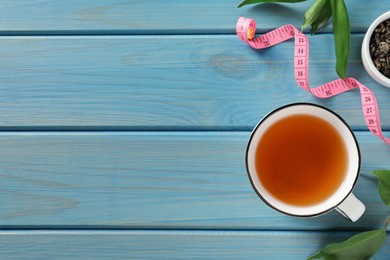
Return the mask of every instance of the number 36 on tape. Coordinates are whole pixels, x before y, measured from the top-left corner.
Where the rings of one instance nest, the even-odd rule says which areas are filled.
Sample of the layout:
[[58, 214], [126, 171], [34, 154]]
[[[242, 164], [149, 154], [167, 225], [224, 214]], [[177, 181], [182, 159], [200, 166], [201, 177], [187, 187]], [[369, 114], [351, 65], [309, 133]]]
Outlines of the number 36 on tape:
[[256, 24], [254, 20], [243, 17], [239, 17], [236, 27], [236, 32], [239, 38], [252, 47], [252, 48], [259, 49], [267, 48], [287, 40], [295, 36], [294, 59], [294, 68], [296, 83], [302, 88], [319, 98], [328, 98], [353, 89], [359, 89], [361, 94], [361, 98], [364, 117], [369, 130], [385, 142], [390, 145], [390, 138], [384, 137], [380, 124], [379, 112], [377, 102], [374, 93], [368, 88], [353, 78], [349, 77], [345, 79], [338, 79], [314, 88], [309, 88], [308, 75], [309, 53], [309, 44], [307, 36], [305, 35], [292, 25], [286, 25], [258, 37], [255, 37]]

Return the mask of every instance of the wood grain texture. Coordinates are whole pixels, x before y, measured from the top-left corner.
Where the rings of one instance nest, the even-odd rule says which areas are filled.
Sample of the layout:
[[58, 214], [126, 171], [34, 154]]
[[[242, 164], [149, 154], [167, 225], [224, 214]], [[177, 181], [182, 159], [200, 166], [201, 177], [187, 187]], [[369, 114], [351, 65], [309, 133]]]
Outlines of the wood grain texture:
[[[188, 1], [173, 0], [167, 1], [154, 0], [142, 1], [106, 0], [102, 1], [87, 0], [81, 1], [72, 0], [64, 1], [47, 0], [35, 1], [23, 1], [3, 0], [0, 4], [0, 33], [7, 34], [67, 34], [71, 35], [78, 34], [155, 34], [234, 33], [235, 24], [239, 16], [245, 16], [255, 18], [259, 20], [258, 26], [260, 31], [265, 31], [289, 23], [301, 27], [304, 12], [313, 1], [294, 4], [265, 4], [240, 8], [235, 8], [242, 0]], [[351, 31], [356, 32], [364, 32], [375, 18], [388, 10], [388, 4], [381, 0], [372, 0], [368, 5], [366, 0], [345, 0], [350, 15]], [[330, 32], [332, 26], [328, 25], [324, 31]]]
[[[138, 259], [300, 259], [305, 259], [316, 252], [328, 243], [335, 242], [341, 242], [356, 233], [345, 232], [263, 232], [243, 231], [239, 232], [209, 231], [10, 231], [12, 232], [2, 231], [0, 235], [0, 246], [1, 256], [7, 259]], [[390, 254], [390, 241], [388, 237], [384, 244], [377, 254], [371, 259], [375, 260], [387, 259]]]
[[[355, 90], [327, 100], [317, 99], [296, 85], [293, 74], [293, 41], [287, 42], [263, 51], [253, 51], [235, 36], [148, 36], [98, 37], [2, 37], [0, 41], [0, 115], [1, 129], [75, 130], [251, 130], [264, 115], [275, 108], [288, 103], [304, 101], [322, 104], [338, 112], [355, 129], [366, 129], [362, 115], [359, 92]], [[316, 35], [311, 38], [311, 50], [310, 81], [313, 87], [326, 83], [336, 78], [332, 35]], [[347, 73], [370, 87], [377, 95], [384, 129], [390, 129], [390, 93], [387, 89], [373, 82], [363, 68], [360, 57], [360, 46], [363, 35], [353, 35], [352, 40], [351, 55]]]
[[254, 193], [247, 177], [244, 164], [245, 148], [250, 132], [111, 132], [56, 132], [18, 133], [9, 132], [0, 134], [0, 163], [2, 167], [0, 174], [1, 185], [0, 194], [2, 209], [0, 213], [0, 227], [7, 228], [149, 228], [221, 229], [300, 230], [363, 230], [382, 227], [389, 210], [380, 199], [376, 188], [377, 182], [375, 177], [370, 176], [370, 171], [377, 169], [390, 169], [390, 148], [368, 132], [358, 132], [357, 136], [361, 146], [362, 158], [362, 173], [354, 193], [367, 205], [367, 213], [356, 223], [351, 223], [335, 212], [313, 219], [303, 219], [287, 217], [267, 207]]
[[[0, 259], [246, 259], [304, 259], [328, 243], [341, 241], [361, 230], [381, 228], [390, 211], [381, 201], [376, 188], [376, 178], [369, 174], [374, 169], [390, 169], [390, 148], [366, 130], [362, 116], [358, 92], [347, 93], [329, 100], [319, 100], [295, 86], [292, 69], [293, 41], [262, 51], [253, 51], [234, 35], [235, 23], [240, 15], [258, 19], [258, 32], [265, 32], [287, 23], [300, 27], [304, 12], [312, 1], [296, 4], [267, 4], [236, 9], [241, 0], [189, 1], [142, 1], [110, 0], [56, 1], [52, 0], [20, 1], [2, 0], [0, 4], [0, 176]], [[252, 190], [245, 171], [244, 158], [246, 143], [251, 130], [261, 117], [276, 107], [289, 103], [304, 101], [324, 105], [336, 111], [355, 129], [361, 148], [363, 162], [361, 175], [354, 192], [366, 205], [367, 211], [358, 223], [351, 223], [335, 212], [314, 219], [301, 219], [284, 216], [265, 206]], [[360, 47], [364, 32], [377, 16], [389, 9], [387, 1], [346, 0], [353, 34], [348, 73], [374, 90], [378, 99], [384, 128], [390, 131], [390, 92], [372, 81], [361, 66]], [[315, 86], [336, 79], [332, 34], [311, 36], [311, 84]], [[390, 240], [387, 239], [382, 249], [373, 259], [387, 259], [390, 254]], [[332, 32], [329, 24], [323, 31]]]

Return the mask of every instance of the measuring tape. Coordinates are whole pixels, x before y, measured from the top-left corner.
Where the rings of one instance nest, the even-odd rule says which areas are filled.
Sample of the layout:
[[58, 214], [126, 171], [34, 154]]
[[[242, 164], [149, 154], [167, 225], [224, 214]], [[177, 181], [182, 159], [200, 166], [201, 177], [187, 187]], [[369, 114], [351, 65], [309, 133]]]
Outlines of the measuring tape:
[[294, 66], [295, 78], [297, 85], [319, 98], [328, 98], [353, 89], [359, 88], [361, 94], [362, 108], [366, 124], [371, 132], [380, 138], [385, 142], [390, 145], [390, 138], [384, 137], [380, 124], [379, 112], [376, 98], [372, 90], [363, 85], [355, 79], [350, 77], [344, 79], [338, 79], [314, 88], [309, 88], [308, 75], [309, 51], [309, 44], [307, 36], [305, 35], [292, 25], [286, 25], [258, 37], [254, 37], [256, 28], [256, 22], [250, 18], [240, 17], [236, 26], [236, 32], [239, 38], [255, 49], [260, 49], [267, 48], [280, 43], [289, 39], [295, 36], [294, 59]]

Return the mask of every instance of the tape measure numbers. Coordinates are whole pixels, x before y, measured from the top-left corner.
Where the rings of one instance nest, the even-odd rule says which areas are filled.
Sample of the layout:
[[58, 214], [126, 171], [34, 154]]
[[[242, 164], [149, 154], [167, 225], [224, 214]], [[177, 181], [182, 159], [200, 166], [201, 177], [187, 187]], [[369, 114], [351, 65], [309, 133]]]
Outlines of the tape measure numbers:
[[270, 47], [294, 37], [295, 37], [294, 54], [294, 65], [295, 79], [299, 87], [304, 89], [319, 98], [328, 98], [353, 89], [360, 89], [363, 113], [367, 127], [374, 134], [390, 145], [390, 138], [384, 137], [380, 124], [379, 110], [375, 96], [372, 90], [365, 86], [355, 79], [350, 77], [344, 79], [338, 79], [314, 88], [310, 88], [308, 80], [309, 50], [309, 44], [307, 36], [305, 35], [292, 25], [286, 25], [255, 38], [256, 22], [250, 18], [240, 17], [236, 25], [236, 32], [239, 38], [256, 50]]

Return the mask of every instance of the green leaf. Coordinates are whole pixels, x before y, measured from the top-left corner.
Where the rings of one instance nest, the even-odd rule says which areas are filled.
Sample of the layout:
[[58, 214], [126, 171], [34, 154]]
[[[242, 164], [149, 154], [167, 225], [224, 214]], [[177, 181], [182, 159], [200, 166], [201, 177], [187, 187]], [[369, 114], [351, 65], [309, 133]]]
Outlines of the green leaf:
[[377, 230], [369, 231], [360, 233], [350, 238], [343, 242], [339, 243], [332, 243], [328, 245], [320, 251], [314, 255], [308, 258], [308, 260], [313, 259], [338, 260], [350, 259], [354, 259], [359, 260], [368, 259], [374, 255], [380, 248], [383, 244], [385, 240], [386, 236], [386, 229], [381, 229]]
[[335, 43], [336, 63], [336, 71], [340, 78], [346, 78], [346, 71], [349, 53], [350, 47], [350, 27], [348, 13], [345, 5], [344, 0], [330, 0], [332, 12], [332, 16], [334, 39]]
[[246, 5], [261, 3], [265, 2], [268, 3], [280, 2], [291, 3], [303, 2], [307, 0], [246, 0], [244, 1], [238, 5], [238, 9], [239, 8]]
[[311, 25], [311, 32], [309, 33], [313, 34], [315, 33], [326, 25], [330, 18], [332, 14], [331, 3], [330, 5], [330, 0], [327, 0], [321, 10], [317, 18]]
[[303, 30], [307, 27], [313, 24], [317, 19], [326, 2], [330, 1], [328, 0], [315, 0], [315, 1], [307, 10], [304, 15], [304, 20], [301, 30]]
[[390, 170], [377, 170], [372, 173], [378, 177], [378, 187], [379, 193], [383, 201], [386, 205], [390, 207]]

